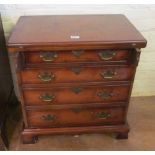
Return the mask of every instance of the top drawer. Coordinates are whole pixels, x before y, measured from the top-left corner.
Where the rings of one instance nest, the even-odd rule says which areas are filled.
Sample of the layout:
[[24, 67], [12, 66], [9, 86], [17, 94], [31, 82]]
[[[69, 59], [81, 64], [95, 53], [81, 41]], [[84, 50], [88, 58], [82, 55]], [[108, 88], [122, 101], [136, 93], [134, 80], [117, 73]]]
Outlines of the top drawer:
[[121, 62], [127, 62], [128, 59], [131, 52], [130, 50], [71, 50], [69, 51], [48, 51], [24, 52], [23, 55], [25, 59], [25, 63], [29, 64], [38, 63], [46, 64], [49, 63], [58, 63], [77, 62], [108, 62], [112, 61]]

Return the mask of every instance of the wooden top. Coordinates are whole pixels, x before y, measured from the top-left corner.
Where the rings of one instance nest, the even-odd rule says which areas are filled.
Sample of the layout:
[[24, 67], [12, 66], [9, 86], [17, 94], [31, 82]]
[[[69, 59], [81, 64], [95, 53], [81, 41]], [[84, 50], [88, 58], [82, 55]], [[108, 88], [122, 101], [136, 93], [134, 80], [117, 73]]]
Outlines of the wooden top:
[[115, 44], [121, 47], [126, 47], [127, 45], [132, 48], [133, 47], [146, 47], [146, 41], [144, 38], [137, 30], [128, 20], [124, 15], [54, 15], [50, 16], [22, 16], [18, 21], [12, 32], [12, 33], [8, 41], [8, 47], [27, 46], [52, 46], [81, 45], [101, 45], [105, 46]]

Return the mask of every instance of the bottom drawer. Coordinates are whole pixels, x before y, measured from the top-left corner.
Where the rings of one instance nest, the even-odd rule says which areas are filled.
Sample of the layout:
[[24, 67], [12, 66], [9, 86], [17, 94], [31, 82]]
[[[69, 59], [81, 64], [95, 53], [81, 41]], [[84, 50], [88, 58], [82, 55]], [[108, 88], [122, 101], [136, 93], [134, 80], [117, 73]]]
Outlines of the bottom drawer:
[[97, 107], [89, 108], [91, 107], [87, 108], [81, 108], [83, 109], [77, 108], [57, 109], [45, 110], [27, 110], [28, 122], [29, 127], [38, 127], [42, 128], [47, 127], [45, 128], [56, 127], [64, 127], [79, 126], [98, 125], [106, 125], [119, 124], [124, 122], [125, 114], [125, 108], [123, 107], [107, 108]]

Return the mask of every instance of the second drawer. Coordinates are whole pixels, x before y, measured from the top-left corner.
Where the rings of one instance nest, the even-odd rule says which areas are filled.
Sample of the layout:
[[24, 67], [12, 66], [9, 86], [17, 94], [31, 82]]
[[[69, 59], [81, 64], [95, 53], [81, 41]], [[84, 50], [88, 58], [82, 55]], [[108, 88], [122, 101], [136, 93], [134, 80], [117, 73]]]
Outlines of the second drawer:
[[80, 86], [66, 87], [62, 87], [42, 88], [43, 89], [28, 88], [24, 89], [23, 92], [24, 98], [26, 105], [46, 105], [65, 104], [75, 104], [94, 103], [99, 103], [103, 102], [107, 103], [113, 101], [125, 101], [128, 99], [128, 95], [130, 90], [130, 86], [129, 85], [125, 85], [119, 86], [118, 85], [110, 86], [101, 85], [99, 86]]
[[26, 69], [21, 72], [21, 79], [23, 84], [44, 84], [48, 85], [54, 83], [60, 83], [87, 82], [99, 82], [106, 81], [104, 82], [111, 81], [122, 81], [122, 80], [126, 81], [130, 81], [133, 79], [134, 71], [134, 67], [126, 66], [107, 66], [103, 67], [67, 67], [47, 69]]

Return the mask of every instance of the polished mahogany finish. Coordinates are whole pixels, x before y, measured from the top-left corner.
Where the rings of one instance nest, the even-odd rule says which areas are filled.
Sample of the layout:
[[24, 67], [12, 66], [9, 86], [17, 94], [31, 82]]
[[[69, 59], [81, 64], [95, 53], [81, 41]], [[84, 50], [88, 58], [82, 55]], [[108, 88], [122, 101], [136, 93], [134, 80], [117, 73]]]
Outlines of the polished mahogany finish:
[[66, 15], [60, 16], [57, 15], [53, 16], [35, 16], [21, 17], [14, 29], [8, 41], [8, 47], [14, 82], [16, 89], [16, 94], [21, 103], [23, 113], [24, 127], [22, 134], [23, 143], [36, 143], [38, 135], [53, 134], [71, 134], [94, 133], [111, 132], [116, 133], [116, 138], [121, 139], [128, 137], [129, 127], [126, 119], [128, 106], [132, 88], [134, 77], [138, 63], [140, 54], [140, 48], [146, 47], [146, 41], [143, 37], [129, 21], [122, 15]]

